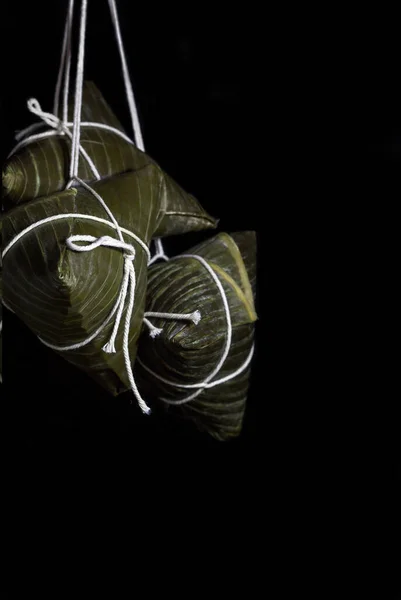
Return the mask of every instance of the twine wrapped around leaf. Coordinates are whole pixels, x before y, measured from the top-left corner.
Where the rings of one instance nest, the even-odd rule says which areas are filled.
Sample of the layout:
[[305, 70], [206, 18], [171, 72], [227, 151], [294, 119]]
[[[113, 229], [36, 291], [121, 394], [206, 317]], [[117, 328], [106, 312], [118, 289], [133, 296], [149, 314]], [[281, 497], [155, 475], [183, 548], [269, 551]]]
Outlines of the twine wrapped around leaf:
[[[123, 257], [121, 252], [101, 247], [89, 253], [75, 253], [66, 248], [65, 240], [72, 235], [90, 235], [97, 237], [113, 235], [113, 229], [104, 223], [72, 216], [77, 213], [104, 220], [106, 216], [103, 208], [85, 188], [78, 187], [21, 204], [4, 215], [3, 244], [4, 250], [15, 236], [31, 225], [55, 215], [72, 215], [71, 217], [40, 225], [22, 237], [4, 255], [4, 298], [7, 305], [46, 343], [56, 346], [69, 346], [80, 342], [92, 334], [106, 318], [119, 294], [123, 269]], [[92, 188], [101, 196], [122, 228], [137, 235], [148, 247], [153, 236], [162, 236], [215, 227], [216, 221], [206, 213], [195, 199], [187, 194], [155, 165], [151, 163], [139, 170], [108, 178], [93, 184]], [[122, 331], [116, 338], [116, 354], [107, 354], [102, 349], [113, 326], [111, 322], [97, 338], [84, 347], [61, 353], [66, 359], [85, 371], [113, 394], [117, 394], [129, 388], [122, 350]], [[143, 248], [127, 234], [124, 239], [136, 248], [135, 268], [137, 274], [135, 304], [131, 322], [129, 344], [130, 356], [134, 361], [137, 341], [141, 329], [145, 304], [147, 276], [147, 255]]]
[[[25, 141], [21, 141], [21, 147], [12, 154], [4, 164], [2, 181], [3, 189], [3, 202], [6, 209], [38, 197], [46, 196], [65, 189], [69, 180], [69, 169], [71, 149], [71, 141], [69, 137], [47, 127], [43, 134], [48, 136], [25, 145]], [[122, 126], [96, 86], [93, 82], [85, 82], [83, 92], [82, 123], [97, 123], [120, 131], [124, 137], [119, 136], [116, 132], [96, 126], [81, 125], [81, 145], [94, 164], [102, 179], [129, 171], [137, 171], [150, 164], [157, 165], [149, 156], [137, 148], [127, 137]], [[84, 157], [80, 155], [78, 177], [87, 183], [95, 179], [88, 162]], [[72, 120], [73, 112], [73, 105], [71, 101], [69, 109], [69, 119]]]
[[[152, 340], [144, 332], [140, 339], [135, 374], [138, 382], [149, 397], [164, 399], [170, 409], [195, 422], [198, 427], [220, 440], [226, 440], [237, 436], [241, 430], [247, 396], [250, 364], [235, 377], [223, 383], [203, 389], [197, 397], [188, 402], [178, 404], [194, 389], [184, 389], [165, 383], [161, 378], [179, 385], [192, 385], [204, 381], [220, 359], [227, 337], [227, 324], [221, 296], [212, 277], [200, 262], [192, 258], [177, 257], [177, 259], [149, 267], [146, 310], [161, 313], [178, 313], [193, 305], [200, 311], [202, 318], [197, 325], [158, 318], [155, 322], [162, 332]], [[257, 318], [254, 305], [256, 274], [256, 237], [254, 231], [230, 234], [221, 233], [191, 249], [188, 254], [200, 256], [207, 262], [222, 284], [229, 306], [232, 329], [232, 340], [228, 355], [220, 371], [211, 381], [219, 380], [231, 375], [241, 368], [252, 354], [255, 322]]]

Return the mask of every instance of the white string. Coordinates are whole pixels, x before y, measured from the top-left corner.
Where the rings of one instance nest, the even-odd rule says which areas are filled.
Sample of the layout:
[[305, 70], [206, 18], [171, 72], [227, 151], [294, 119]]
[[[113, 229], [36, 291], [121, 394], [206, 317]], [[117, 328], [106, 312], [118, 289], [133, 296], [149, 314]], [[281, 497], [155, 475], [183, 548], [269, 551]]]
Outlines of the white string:
[[[37, 134], [21, 140], [11, 151], [8, 156], [10, 157], [21, 148], [34, 141], [47, 138], [53, 136], [66, 134], [71, 140], [72, 136], [67, 127], [73, 126], [72, 122], [63, 123], [59, 118], [52, 114], [42, 110], [39, 103], [36, 99], [32, 98], [27, 102], [28, 110], [43, 120], [44, 123], [36, 124], [19, 133], [18, 138], [29, 130], [33, 130], [34, 126], [46, 124], [54, 128], [52, 131], [44, 132]], [[80, 126], [91, 127], [98, 127], [113, 132], [130, 144], [134, 145], [133, 141], [129, 139], [126, 134], [115, 128], [104, 124], [93, 122], [82, 122]], [[163, 246], [160, 238], [155, 238], [156, 253], [149, 262], [150, 265], [160, 258], [166, 261], [170, 260], [164, 252]], [[80, 152], [87, 162], [94, 176], [98, 180], [102, 179], [92, 160], [84, 149], [80, 144]], [[80, 179], [76, 177], [75, 179], [92, 191], [92, 189]], [[73, 180], [71, 180], [66, 188], [71, 187]], [[97, 197], [101, 200], [100, 196]]]
[[65, 26], [60, 64], [55, 92], [53, 114], [58, 115], [61, 86], [64, 70], [65, 68], [65, 80], [63, 102], [63, 121], [67, 121], [68, 101], [69, 80], [71, 61], [71, 41], [72, 25], [74, 4], [74, 0], [69, 0], [68, 8]]
[[[22, 147], [33, 141], [34, 141], [62, 133], [66, 134], [71, 140], [72, 136], [70, 132], [60, 119], [51, 113], [43, 111], [39, 103], [35, 98], [30, 98], [27, 103], [28, 109], [34, 114], [40, 118], [49, 126], [56, 130], [55, 132], [44, 132], [30, 137], [19, 142], [12, 150], [9, 154], [8, 158]], [[102, 179], [92, 160], [84, 149], [80, 144], [79, 150], [87, 162], [94, 176], [98, 180]]]
[[145, 317], [150, 317], [167, 319], [176, 320], [191, 320], [196, 326], [200, 322], [201, 318], [201, 314], [199, 310], [197, 310], [192, 313], [175, 313], [153, 312], [145, 312]]
[[[176, 257], [170, 258], [170, 261], [184, 258], [192, 258], [198, 260], [207, 270], [216, 284], [222, 299], [227, 326], [226, 343], [221, 357], [217, 365], [209, 375], [201, 383], [188, 385], [180, 384], [167, 380], [156, 374], [142, 363], [138, 357], [139, 363], [149, 372], [165, 383], [178, 388], [198, 388], [198, 391], [180, 400], [169, 400], [163, 397], [159, 399], [169, 404], [179, 405], [187, 403], [197, 397], [208, 385], [210, 381], [221, 369], [229, 353], [231, 347], [232, 333], [232, 327], [230, 311], [226, 295], [223, 287], [220, 281], [214, 271], [203, 257], [197, 255], [187, 254], [183, 254]], [[222, 382], [233, 378], [237, 374], [232, 374], [222, 379]], [[245, 360], [245, 368], [243, 364], [241, 372], [245, 369], [248, 363]], [[210, 387], [217, 385], [216, 381]], [[155, 315], [164, 313], [154, 313]]]
[[74, 111], [72, 139], [70, 169], [70, 177], [72, 180], [78, 176], [79, 152], [78, 150], [80, 145], [80, 129], [82, 102], [83, 81], [84, 67], [85, 38], [87, 14], [87, 0], [81, 0], [81, 6], [79, 40], [75, 93]]
[[[22, 147], [40, 139], [58, 135], [63, 135], [67, 134], [71, 139], [72, 135], [67, 128], [72, 127], [73, 123], [71, 122], [64, 123], [58, 119], [57, 128], [54, 124], [54, 130], [33, 135], [20, 141], [12, 150], [8, 155], [7, 159]], [[116, 134], [130, 144], [135, 145], [133, 141], [123, 132], [111, 126], [105, 124], [93, 122], [81, 122], [81, 128], [86, 127], [94, 127], [106, 130]], [[48, 123], [35, 123], [35, 124], [18, 133], [15, 137], [18, 141], [26, 134]], [[80, 146], [80, 151], [88, 161], [88, 156], [82, 146]], [[42, 111], [44, 115], [49, 115], [56, 119], [56, 117], [50, 113], [45, 113]], [[39, 102], [35, 99], [32, 99], [40, 108]], [[42, 117], [42, 113], [36, 112], [37, 116]], [[29, 105], [27, 109], [31, 110]]]
[[[70, 0], [67, 14], [59, 72], [56, 86], [54, 104], [54, 115], [42, 111], [38, 101], [32, 98], [30, 102], [35, 104], [36, 110], [30, 110], [56, 131], [33, 135], [16, 145], [9, 154], [8, 158], [22, 147], [32, 142], [59, 134], [67, 134], [72, 140], [70, 170], [70, 181], [67, 187], [71, 186], [78, 175], [79, 159], [79, 152], [87, 161], [97, 181], [101, 178], [93, 162], [80, 144], [80, 127], [85, 126], [100, 127], [116, 133], [129, 143], [133, 143], [127, 136], [115, 128], [100, 124], [85, 122], [81, 123], [82, 98], [84, 63], [84, 54], [87, 8], [87, 0], [82, 0], [77, 71], [75, 92], [74, 117], [72, 124], [67, 123], [68, 115], [68, 102], [69, 80], [71, 61], [71, 39], [73, 16], [74, 0]], [[125, 87], [136, 144], [141, 151], [145, 150], [134, 96], [122, 40], [115, 0], [109, 0], [109, 6], [120, 56]], [[168, 260], [168, 256], [165, 254], [161, 238], [155, 238], [156, 253], [152, 260], [152, 263], [159, 259]], [[57, 117], [62, 76], [65, 66], [65, 79], [63, 99], [63, 121]], [[17, 142], [25, 135], [34, 131], [43, 124], [35, 124], [30, 126], [16, 135]], [[73, 125], [72, 137], [67, 127]]]
[[[77, 235], [69, 237], [65, 242], [68, 248], [77, 252], [86, 252], [91, 251], [98, 247], [103, 246], [113, 248], [120, 248], [125, 250], [124, 259], [124, 276], [118, 301], [117, 314], [112, 333], [109, 342], [102, 349], [107, 353], [115, 353], [115, 341], [118, 331], [127, 294], [130, 275], [130, 270], [127, 264], [135, 259], [135, 250], [133, 246], [124, 242], [108, 236], [104, 236], [97, 238], [90, 235]], [[90, 243], [86, 246], [76, 245], [77, 241]], [[134, 283], [131, 287], [131, 293], [134, 293], [135, 285], [135, 278]]]
[[[132, 262], [135, 257], [135, 250], [132, 245], [108, 236], [96, 237], [88, 235], [75, 235], [68, 238], [65, 243], [69, 249], [79, 252], [86, 252], [91, 251], [101, 246], [125, 250], [124, 257], [124, 277], [118, 298], [112, 310], [100, 326], [87, 338], [83, 341], [69, 346], [55, 346], [38, 337], [47, 346], [58, 351], [74, 350], [85, 346], [98, 336], [110, 321], [117, 311], [117, 315], [109, 342], [103, 346], [103, 350], [108, 353], [115, 353], [115, 343], [129, 287], [129, 302], [126, 314], [123, 337], [123, 355], [129, 381], [134, 394], [140, 407], [145, 414], [150, 414], [150, 409], [142, 398], [137, 388], [132, 371], [131, 362], [129, 354], [129, 332], [134, 303], [136, 282], [135, 271]], [[83, 214], [72, 213], [52, 216], [35, 222], [15, 236], [2, 252], [3, 259], [14, 245], [25, 235], [40, 225], [66, 218], [79, 218], [98, 221], [117, 229], [118, 225], [97, 217]], [[166, 314], [166, 318], [187, 318], [197, 322], [196, 313], [200, 319], [199, 311], [190, 314], [174, 315]], [[133, 233], [122, 228], [120, 229], [135, 239], [145, 249], [150, 260], [149, 250], [141, 239]], [[145, 318], [151, 329], [155, 332], [152, 337], [162, 331], [157, 329]], [[158, 316], [159, 313], [144, 313], [150, 316]], [[89, 242], [84, 246], [79, 245], [75, 242]]]
[[[150, 336], [153, 338], [161, 334], [163, 330], [162, 328], [157, 328], [149, 321], [147, 317], [160, 318], [175, 320], [187, 320], [192, 321], [196, 326], [201, 319], [201, 314], [199, 310], [197, 310], [191, 313], [173, 313], [149, 312], [145, 312], [143, 320], [144, 324], [147, 325], [150, 331]], [[148, 264], [148, 266], [153, 262], [153, 258]]]
[[[135, 250], [132, 246], [125, 243], [120, 226], [109, 208], [99, 194], [78, 177], [81, 119], [84, 72], [84, 61], [87, 6], [87, 0], [82, 0], [81, 6], [80, 27], [77, 70], [76, 79], [74, 108], [73, 131], [71, 149], [70, 174], [70, 181], [67, 188], [75, 181], [79, 183], [94, 195], [107, 213], [115, 227], [120, 241], [105, 235], [97, 239], [92, 236], [71, 236], [67, 239], [66, 243], [69, 248], [78, 252], [91, 251], [100, 246], [104, 246], [129, 250], [124, 255], [124, 273], [117, 303], [117, 313], [112, 332], [109, 342], [103, 346], [103, 350], [108, 353], [116, 353], [115, 343], [123, 312], [126, 298], [129, 290], [129, 304], [126, 315], [123, 339], [123, 352], [128, 376], [132, 389], [143, 412], [149, 414], [150, 410], [138, 392], [133, 376], [129, 354], [129, 328], [134, 304], [136, 280], [135, 271], [132, 263], [135, 257]], [[77, 246], [73, 241], [85, 241], [92, 242], [85, 246]]]
[[143, 319], [143, 323], [149, 328], [150, 337], [154, 338], [162, 333], [163, 329], [161, 328], [159, 328], [155, 327], [144, 315]]
[[[136, 282], [135, 271], [132, 263], [135, 258], [135, 248], [122, 240], [118, 240], [109, 236], [96, 237], [87, 235], [75, 235], [68, 238], [65, 243], [69, 249], [78, 252], [89, 252], [100, 246], [124, 250], [124, 274], [118, 298], [112, 310], [97, 330], [83, 341], [73, 345], [61, 347], [50, 344], [39, 338], [45, 345], [59, 351], [73, 350], [84, 346], [94, 339], [104, 329], [116, 312], [117, 314], [112, 333], [108, 343], [103, 346], [103, 350], [108, 353], [115, 353], [115, 341], [121, 320], [126, 298], [129, 292], [129, 301], [125, 321], [123, 337], [123, 355], [129, 381], [134, 394], [140, 407], [145, 414], [150, 414], [150, 409], [140, 395], [134, 380], [129, 353], [129, 332], [134, 303]], [[100, 221], [122, 232], [117, 223], [113, 223], [90, 215], [72, 213], [68, 214], [57, 215], [35, 222], [15, 236], [2, 252], [3, 260], [9, 251], [24, 235], [43, 224], [65, 218], [80, 218]], [[150, 253], [144, 242], [131, 232], [128, 233], [145, 247], [150, 260]], [[80, 246], [75, 242], [90, 242], [86, 245]]]
[[[145, 147], [144, 145], [138, 113], [126, 59], [120, 28], [117, 10], [115, 0], [109, 0], [109, 6], [114, 27], [116, 39], [121, 61], [124, 82], [127, 100], [129, 107], [134, 137], [137, 146], [140, 150], [145, 151]], [[155, 241], [157, 249], [156, 255], [152, 258], [152, 263], [159, 259], [168, 260], [167, 256], [164, 252], [163, 244], [160, 238], [156, 238]]]
[[[1, 255], [3, 259], [9, 251], [23, 236], [31, 231], [38, 226], [47, 223], [67, 218], [77, 218], [90, 220], [102, 223], [111, 227], [116, 230], [118, 228], [112, 223], [102, 218], [90, 215], [77, 213], [67, 213], [63, 214], [55, 215], [38, 221], [32, 224], [15, 236], [3, 250]], [[128, 235], [137, 241], [145, 251], [148, 257], [148, 261], [150, 261], [150, 253], [148, 248], [144, 242], [135, 234], [120, 226], [120, 230], [125, 234]]]
[[[26, 136], [27, 136], [32, 132], [43, 127], [44, 127], [45, 123], [41, 122], [37, 123], [35, 123], [27, 127], [22, 130], [17, 131], [14, 136], [14, 138], [18, 141], [19, 141]], [[13, 151], [9, 153], [8, 157], [13, 153], [16, 151], [14, 149]]]
[[112, 310], [106, 318], [98, 328], [87, 338], [81, 342], [76, 343], [68, 346], [60, 346], [54, 345], [44, 340], [39, 335], [38, 337], [41, 342], [48, 347], [54, 350], [59, 352], [68, 351], [72, 351], [83, 347], [87, 345], [96, 338], [107, 325], [110, 321], [116, 312], [120, 304], [122, 293], [120, 290], [118, 298]]
[[[126, 248], [133, 254], [131, 250], [132, 246], [108, 236], [103, 236], [100, 238], [93, 238], [93, 236], [70, 236], [65, 243], [70, 249], [78, 251], [88, 251], [100, 245], [118, 248]], [[116, 229], [119, 227], [104, 219], [84, 214], [72, 213], [56, 215], [43, 219], [32, 224], [15, 236], [2, 252], [2, 258], [4, 258], [12, 247], [25, 235], [37, 227], [44, 224], [66, 218], [78, 218], [92, 220], [103, 223]], [[69, 346], [57, 346], [49, 343], [39, 337], [40, 340], [47, 346], [57, 351], [68, 351], [80, 348], [88, 344], [95, 339], [110, 321], [120, 306], [124, 305], [126, 294], [123, 289], [126, 284], [125, 279], [123, 281], [118, 298], [112, 310], [100, 326], [85, 340]], [[111, 339], [104, 349], [107, 352], [115, 352], [114, 343], [121, 317], [122, 309], [116, 320]], [[142, 240], [135, 234], [124, 228], [120, 229], [137, 241], [145, 251], [148, 257], [148, 262], [150, 259], [150, 254], [149, 250]], [[77, 246], [73, 241], [89, 241], [97, 243], [85, 247]]]
[[149, 264], [150, 265], [157, 261], [159, 259], [163, 259], [161, 260], [168, 261], [169, 257], [165, 254], [162, 242], [160, 238], [155, 238], [156, 253], [155, 254], [152, 258]]
[[[109, 322], [117, 311], [117, 315], [109, 342], [102, 348], [106, 353], [115, 353], [115, 343], [129, 286], [129, 305], [127, 310], [123, 338], [123, 355], [129, 381], [134, 394], [140, 407], [145, 414], [150, 414], [150, 410], [140, 395], [134, 380], [129, 353], [129, 330], [133, 309], [135, 293], [135, 270], [132, 263], [135, 257], [135, 250], [132, 245], [125, 243], [123, 239], [117, 240], [108, 236], [96, 237], [85, 235], [71, 236], [66, 240], [67, 247], [78, 252], [90, 251], [100, 246], [104, 246], [112, 248], [118, 248], [126, 250], [124, 257], [124, 274], [118, 298], [112, 310], [98, 329], [85, 340], [71, 346], [58, 347], [48, 343], [39, 338], [46, 345], [58, 351], [64, 351], [76, 349], [86, 345], [96, 337]], [[118, 235], [122, 237], [122, 231], [108, 207], [97, 193], [85, 184], [85, 185], [102, 203], [114, 222], [107, 221], [98, 217], [76, 213], [56, 215], [35, 222], [15, 236], [2, 252], [3, 259], [11, 248], [22, 237], [40, 225], [65, 218], [80, 218], [98, 221], [106, 224], [117, 230]], [[145, 249], [150, 261], [150, 253], [143, 241], [134, 234], [125, 230]], [[91, 242], [86, 246], [79, 246], [75, 242], [82, 241]]]
[[[90, 192], [99, 202], [109, 216], [111, 221], [114, 225], [118, 236], [121, 242], [124, 242], [124, 237], [123, 239], [122, 231], [119, 225], [112, 212], [100, 195], [92, 188], [86, 183], [78, 177], [73, 177], [79, 184]], [[142, 242], [145, 247], [146, 245]]]
[[[115, 353], [114, 343], [120, 323], [124, 307], [129, 288], [129, 300], [125, 320], [123, 336], [123, 352], [126, 369], [129, 381], [133, 392], [142, 411], [146, 414], [150, 414], [150, 409], [139, 393], [133, 376], [129, 351], [129, 335], [134, 303], [136, 282], [135, 271], [132, 263], [135, 258], [135, 251], [134, 247], [121, 241], [105, 236], [98, 238], [86, 235], [76, 235], [67, 239], [67, 246], [72, 250], [79, 252], [84, 252], [91, 251], [98, 247], [103, 246], [113, 248], [119, 248], [125, 250], [124, 257], [124, 275], [122, 289], [116, 319], [111, 337], [109, 341], [102, 349], [108, 353]], [[89, 242], [86, 246], [76, 245], [76, 241]]]
[[[179, 384], [166, 379], [147, 367], [138, 356], [137, 360], [146, 371], [164, 383], [177, 388], [188, 389], [200, 388], [205, 389], [209, 389], [233, 379], [242, 373], [247, 368], [251, 361], [254, 353], [254, 345], [253, 343], [251, 350], [243, 364], [234, 372], [218, 380], [209, 383], [187, 384]], [[164, 402], [171, 404], [182, 404], [187, 402], [187, 399], [175, 401], [161, 398]]]
[[69, 87], [70, 78], [71, 62], [71, 38], [72, 34], [73, 14], [73, 8], [74, 1], [70, 0], [71, 4], [67, 19], [66, 27], [68, 27], [68, 42], [67, 49], [66, 66], [64, 82], [63, 99], [63, 120], [65, 123], [68, 119], [68, 109]]
[[109, 6], [114, 27], [117, 44], [120, 56], [127, 99], [129, 107], [135, 141], [137, 146], [140, 150], [144, 151], [144, 146], [138, 114], [135, 100], [129, 73], [124, 49], [122, 39], [115, 0], [109, 0]]

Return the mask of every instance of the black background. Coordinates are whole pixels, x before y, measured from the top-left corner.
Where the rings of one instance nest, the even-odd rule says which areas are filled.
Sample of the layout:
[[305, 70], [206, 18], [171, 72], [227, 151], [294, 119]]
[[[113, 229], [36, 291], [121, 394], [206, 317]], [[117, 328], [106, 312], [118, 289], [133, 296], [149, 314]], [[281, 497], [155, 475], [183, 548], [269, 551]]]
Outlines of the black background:
[[[398, 371], [397, 302], [398, 210], [401, 176], [401, 134], [398, 31], [391, 30], [391, 14], [381, 25], [377, 11], [367, 22], [365, 14], [300, 14], [286, 6], [283, 14], [249, 5], [227, 10], [197, 4], [175, 9], [120, 0], [117, 5], [147, 152], [212, 214], [220, 217], [220, 231], [257, 230], [259, 250], [257, 348], [243, 433], [237, 441], [220, 444], [182, 423], [142, 416], [126, 395], [114, 399], [107, 396], [82, 374], [44, 347], [8, 312], [4, 319], [3, 398], [10, 411], [11, 451], [21, 449], [28, 472], [46, 472], [50, 481], [83, 465], [86, 473], [124, 468], [124, 479], [144, 494], [149, 473], [164, 503], [161, 514], [177, 489], [186, 508], [203, 501], [222, 521], [234, 517], [227, 527], [240, 535], [248, 529], [257, 534], [266, 522], [274, 539], [269, 548], [278, 558], [284, 547], [284, 568], [293, 549], [295, 563], [308, 556], [306, 549], [312, 534], [319, 560], [331, 562], [322, 549], [330, 545], [335, 573], [319, 591], [322, 598], [342, 574], [355, 573], [361, 542], [387, 562], [383, 577], [363, 569], [355, 591], [377, 575], [381, 598], [399, 599], [398, 552], [392, 552], [399, 523], [400, 453], [398, 389], [392, 378]], [[50, 109], [58, 65], [66, 2], [41, 2], [37, 4], [7, 2], [7, 19], [2, 19], [3, 65], [1, 95], [1, 142], [3, 158], [12, 145], [12, 133], [30, 122], [25, 99], [33, 96]], [[95, 81], [128, 130], [129, 120], [117, 52], [105, 2], [89, 3], [86, 77]], [[184, 236], [178, 241], [167, 241], [166, 246], [171, 253], [190, 247], [193, 238]], [[316, 579], [315, 555], [304, 572], [308, 584]], [[281, 581], [293, 580], [292, 561]], [[217, 527], [212, 534], [220, 540], [225, 534]], [[234, 529], [242, 512], [244, 526]], [[381, 540], [373, 549], [373, 537]]]
[[[194, 194], [210, 213], [220, 218], [219, 231], [257, 230], [259, 253], [262, 257], [263, 235], [260, 230], [266, 199], [266, 187], [255, 179], [258, 162], [254, 130], [250, 123], [257, 93], [256, 80], [252, 80], [255, 61], [251, 46], [241, 40], [249, 35], [249, 25], [240, 13], [211, 18], [193, 11], [172, 13], [170, 9], [158, 9], [157, 18], [152, 8], [134, 10], [131, 2], [121, 0], [118, 4], [121, 28], [138, 108], [146, 151], [187, 190]], [[269, 350], [261, 344], [259, 332], [244, 430], [239, 439], [226, 444], [218, 443], [187, 424], [155, 416], [144, 417], [128, 393], [116, 398], [109, 397], [88, 378], [41, 344], [15, 316], [5, 310], [4, 323], [3, 395], [13, 414], [13, 428], [20, 447], [25, 449], [28, 459], [43, 465], [84, 456], [98, 462], [103, 457], [147, 457], [146, 461], [171, 470], [176, 465], [192, 464], [190, 471], [198, 474], [212, 470], [220, 479], [221, 484], [235, 485], [263, 460], [259, 449], [261, 410], [267, 403], [266, 371]], [[42, 2], [40, 8], [26, 2], [21, 22], [21, 4], [8, 2], [6, 32], [11, 37], [18, 31], [18, 44], [14, 44], [3, 69], [2, 108], [2, 154], [4, 158], [12, 145], [14, 131], [32, 122], [25, 102], [30, 97], [37, 98], [45, 110], [51, 110], [53, 94], [58, 69], [66, 6], [66, 2]], [[95, 81], [129, 132], [130, 124], [118, 54], [106, 1], [89, 4], [85, 67], [85, 78]], [[167, 253], [183, 252], [203, 237], [203, 233], [166, 242]], [[258, 296], [258, 310], [263, 321], [262, 305]]]

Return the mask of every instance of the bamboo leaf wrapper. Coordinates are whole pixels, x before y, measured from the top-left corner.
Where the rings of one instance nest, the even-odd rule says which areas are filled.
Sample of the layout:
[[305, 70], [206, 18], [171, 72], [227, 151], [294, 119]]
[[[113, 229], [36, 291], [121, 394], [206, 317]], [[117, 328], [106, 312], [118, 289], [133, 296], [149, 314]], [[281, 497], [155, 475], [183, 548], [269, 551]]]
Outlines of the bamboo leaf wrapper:
[[[7, 304], [43, 341], [58, 346], [67, 346], [84, 340], [100, 326], [111, 310], [119, 294], [123, 269], [123, 257], [120, 251], [102, 247], [90, 252], [76, 253], [66, 248], [65, 241], [71, 235], [91, 235], [97, 238], [106, 235], [116, 237], [114, 230], [104, 224], [78, 218], [65, 219], [41, 225], [25, 235], [11, 248], [4, 258], [4, 297]], [[120, 226], [134, 233], [148, 246], [153, 237], [215, 227], [216, 221], [206, 213], [195, 199], [187, 194], [156, 165], [149, 161], [142, 169], [105, 179], [92, 185], [109, 207]], [[3, 249], [20, 232], [37, 221], [56, 215], [80, 213], [107, 219], [104, 209], [86, 188], [78, 187], [21, 204], [4, 215], [3, 236]], [[108, 340], [113, 324], [113, 319], [97, 338], [84, 347], [61, 353], [63, 357], [85, 371], [115, 396], [129, 387], [122, 350], [122, 326], [116, 340], [116, 354], [106, 354], [101, 348]], [[125, 241], [135, 246], [136, 294], [130, 329], [129, 348], [131, 359], [135, 359], [137, 341], [141, 330], [145, 302], [147, 278], [147, 257], [143, 248], [126, 234]]]
[[[3, 202], [6, 209], [29, 200], [64, 190], [69, 180], [69, 162], [71, 150], [71, 142], [67, 136], [55, 135], [24, 145], [7, 159], [3, 168]], [[133, 144], [128, 142], [115, 133], [101, 128], [81, 125], [81, 145], [92, 160], [102, 178], [129, 171], [136, 171], [149, 164], [155, 164], [153, 160]], [[122, 126], [93, 82], [85, 82], [84, 88], [81, 121], [99, 123], [112, 127], [124, 133]], [[96, 179], [84, 157], [80, 154], [78, 176], [87, 183]], [[73, 119], [73, 105], [69, 109], [69, 120]]]
[[[170, 401], [176, 401], [186, 397], [192, 390], [176, 388], [165, 383], [150, 373], [145, 367], [150, 367], [155, 374], [175, 383], [189, 385], [202, 382], [211, 373], [221, 357], [226, 342], [227, 330], [226, 318], [221, 297], [215, 282], [203, 265], [194, 258], [183, 258], [149, 267], [146, 311], [184, 313], [198, 309], [203, 317], [197, 325], [157, 318], [154, 323], [164, 331], [157, 337], [151, 340], [145, 333], [141, 336], [138, 353], [141, 362], [136, 362], [136, 376], [148, 396], [157, 399], [164, 398]], [[254, 324], [257, 318], [254, 305], [256, 274], [256, 235], [252, 232], [243, 232], [230, 235], [223, 233], [192, 248], [188, 253], [200, 256], [206, 260], [216, 274], [225, 291], [230, 311], [232, 326], [232, 341], [230, 350], [222, 369], [213, 379], [217, 380], [233, 373], [242, 366], [251, 352], [254, 336]], [[168, 406], [170, 410], [195, 422], [197, 426], [219, 440], [226, 440], [238, 436], [241, 431], [248, 389], [250, 364], [241, 374], [227, 382], [202, 391], [198, 397], [180, 406]]]

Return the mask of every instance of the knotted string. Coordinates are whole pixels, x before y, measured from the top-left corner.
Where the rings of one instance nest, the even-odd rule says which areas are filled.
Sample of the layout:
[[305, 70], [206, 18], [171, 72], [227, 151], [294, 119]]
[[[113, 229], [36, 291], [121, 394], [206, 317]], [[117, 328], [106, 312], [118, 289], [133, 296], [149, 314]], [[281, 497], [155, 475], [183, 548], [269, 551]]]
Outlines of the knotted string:
[[63, 121], [66, 122], [68, 118], [68, 105], [69, 83], [71, 64], [71, 46], [72, 28], [74, 4], [74, 0], [69, 0], [68, 8], [65, 26], [59, 71], [56, 85], [53, 110], [54, 114], [58, 116], [60, 94], [63, 75], [64, 73], [63, 113]]
[[[125, 53], [123, 45], [118, 16], [115, 0], [108, 0], [117, 43], [119, 51], [126, 94], [127, 101], [129, 107], [134, 137], [137, 147], [145, 153], [145, 149], [138, 113], [131, 81], [130, 77]], [[156, 249], [156, 253], [152, 259], [152, 263], [159, 259], [168, 260], [168, 258], [164, 252], [163, 244], [160, 238], [155, 238]]]
[[127, 101], [129, 108], [135, 142], [137, 146], [140, 150], [145, 151], [145, 149], [135, 99], [126, 59], [120, 28], [117, 10], [115, 0], [108, 0], [112, 21], [114, 28], [118, 49], [119, 51]]
[[[71, 41], [74, 5], [74, 0], [69, 0], [63, 39], [60, 64], [56, 85], [53, 109], [54, 114], [42, 112], [38, 100], [31, 99], [39, 109], [34, 113], [56, 131], [33, 135], [26, 138], [24, 137], [44, 124], [42, 123], [32, 125], [15, 135], [17, 141], [22, 140], [10, 153], [8, 157], [15, 153], [20, 147], [41, 139], [59, 134], [66, 134], [71, 138], [73, 147], [71, 154], [69, 186], [73, 185], [74, 177], [78, 175], [79, 153], [86, 159], [96, 179], [100, 179], [97, 169], [87, 154], [79, 143], [80, 131], [81, 126], [87, 126], [98, 127], [112, 131], [133, 145], [133, 141], [122, 132], [112, 127], [97, 123], [81, 122], [82, 91], [83, 85], [84, 55], [87, 8], [87, 0], [82, 0], [79, 39], [79, 49], [76, 81], [74, 111], [74, 118], [72, 123], [68, 123], [68, 105], [69, 83], [71, 64]], [[113, 25], [121, 63], [123, 77], [131, 119], [134, 138], [139, 149], [145, 151], [141, 129], [135, 99], [126, 59], [115, 0], [108, 0]], [[152, 259], [152, 263], [159, 259], [169, 260], [164, 251], [162, 242], [160, 238], [155, 238], [156, 253]], [[57, 118], [58, 113], [61, 85], [64, 74], [63, 105], [63, 120]], [[72, 137], [68, 129], [73, 126], [73, 132]]]
[[[34, 124], [19, 132], [15, 137], [19, 143], [9, 152], [7, 159], [15, 153], [21, 148], [35, 141], [49, 137], [60, 135], [67, 135], [71, 140], [72, 136], [69, 130], [73, 125], [73, 122], [66, 122], [60, 119], [54, 114], [46, 112], [42, 110], [38, 100], [33, 98], [28, 100], [27, 104], [28, 110], [40, 118], [43, 122]], [[123, 132], [111, 126], [102, 123], [82, 121], [80, 127], [93, 127], [103, 129], [111, 132], [117, 135], [131, 145], [135, 145], [133, 141]], [[53, 128], [53, 130], [44, 132], [26, 137], [30, 132], [45, 124]], [[89, 158], [82, 146], [80, 144], [80, 151], [82, 155], [88, 162], [91, 167], [92, 162]], [[92, 171], [96, 178], [97, 171], [93, 171], [93, 166]]]
[[[32, 98], [27, 101], [28, 110], [33, 114], [40, 118], [46, 124], [55, 130], [53, 135], [67, 135], [72, 140], [73, 136], [64, 122], [55, 115], [51, 113], [43, 111], [39, 103], [35, 98]], [[96, 180], [100, 180], [101, 177], [92, 160], [83, 147], [79, 143], [79, 150], [87, 162]], [[27, 139], [22, 140], [11, 152], [9, 156], [16, 152], [20, 147], [25, 145], [31, 141], [35, 141], [44, 137], [49, 137], [44, 133], [34, 135]]]
[[[108, 236], [103, 236], [99, 238], [89, 235], [75, 235], [69, 237], [66, 242], [68, 248], [77, 252], [88, 252], [100, 247], [106, 247], [124, 250], [124, 274], [121, 291], [117, 305], [117, 314], [111, 336], [108, 343], [102, 349], [108, 353], [116, 353], [115, 342], [121, 320], [127, 295], [129, 294], [129, 299], [125, 319], [123, 339], [123, 352], [126, 369], [130, 385], [140, 407], [145, 414], [150, 414], [150, 409], [139, 393], [133, 376], [128, 346], [131, 319], [133, 311], [135, 294], [136, 278], [133, 262], [136, 254], [135, 249], [132, 245]], [[79, 245], [75, 242], [88, 242], [88, 245]]]

